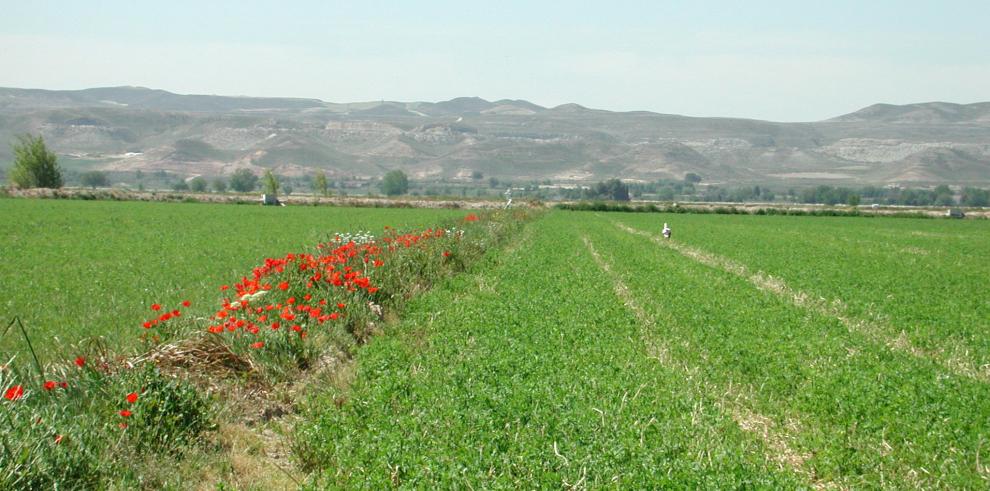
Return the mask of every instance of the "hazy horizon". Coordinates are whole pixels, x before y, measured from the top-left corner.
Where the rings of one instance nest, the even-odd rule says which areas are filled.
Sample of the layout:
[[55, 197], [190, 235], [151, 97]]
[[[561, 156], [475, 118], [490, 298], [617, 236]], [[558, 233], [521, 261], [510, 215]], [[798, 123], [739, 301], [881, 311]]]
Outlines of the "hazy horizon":
[[329, 102], [396, 101], [439, 101], [472, 95], [489, 100], [524, 99], [549, 108], [567, 102], [614, 111], [644, 110], [672, 114], [749, 118], [776, 121], [819, 121], [878, 103], [902, 104], [941, 101], [965, 104], [990, 100], [990, 39], [982, 22], [990, 16], [990, 5], [982, 2], [875, 2], [867, 6], [848, 1], [812, 6], [783, 2], [709, 2], [703, 6], [659, 6], [649, 2], [610, 2], [607, 7], [581, 7], [551, 2], [468, 7], [454, 2], [433, 2], [427, 6], [372, 4], [354, 6], [336, 2], [298, 2], [277, 8], [255, 2], [215, 3], [174, 2], [167, 5], [136, 5], [117, 1], [98, 4], [32, 5], [0, 1], [6, 15], [0, 18], [0, 86], [59, 90], [109, 86], [143, 86], [177, 93], [312, 98]]

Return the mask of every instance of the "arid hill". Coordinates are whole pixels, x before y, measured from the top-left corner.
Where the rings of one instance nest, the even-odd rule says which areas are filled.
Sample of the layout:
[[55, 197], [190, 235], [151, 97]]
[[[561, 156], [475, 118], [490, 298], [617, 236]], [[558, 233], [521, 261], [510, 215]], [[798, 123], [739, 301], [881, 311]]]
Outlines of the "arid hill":
[[[168, 171], [190, 176], [228, 174], [238, 168], [274, 168], [277, 173], [300, 176], [321, 168], [333, 177], [373, 177], [398, 167], [416, 179], [469, 178], [475, 170], [492, 177], [520, 180], [593, 181], [616, 176], [626, 179], [682, 178], [689, 171], [701, 175], [706, 183], [758, 184], [779, 183], [794, 185], [826, 183], [835, 185], [896, 184], [915, 186], [941, 184], [990, 185], [990, 102], [964, 105], [937, 102], [899, 106], [879, 104], [822, 122], [784, 123], [732, 118], [701, 118], [645, 112], [611, 112], [570, 104], [547, 108], [522, 100], [489, 101], [471, 96], [440, 102], [400, 102], [386, 101], [340, 104], [311, 99], [235, 97], [178, 94], [134, 86], [66, 91], [0, 88], [0, 139], [10, 141], [21, 132], [41, 133], [68, 165], [88, 169]], [[0, 144], [0, 165], [10, 161], [10, 147]]]

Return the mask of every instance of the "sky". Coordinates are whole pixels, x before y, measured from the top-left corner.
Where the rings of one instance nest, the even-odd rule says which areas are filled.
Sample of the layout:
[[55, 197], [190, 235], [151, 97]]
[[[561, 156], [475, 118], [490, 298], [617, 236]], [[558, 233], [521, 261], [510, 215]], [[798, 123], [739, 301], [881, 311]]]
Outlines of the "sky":
[[32, 2], [0, 0], [0, 86], [55, 89], [134, 85], [192, 94], [307, 97], [338, 103], [377, 100], [436, 101], [472, 95], [490, 100], [523, 99], [548, 107], [569, 103], [616, 111], [643, 110], [693, 116], [723, 116], [785, 121], [816, 121], [851, 112], [874, 103], [902, 104], [935, 101], [966, 103], [990, 100], [990, 1], [760, 1], [513, 1], [487, 2], [453, 1], [380, 2], [294, 1], [53, 1]]

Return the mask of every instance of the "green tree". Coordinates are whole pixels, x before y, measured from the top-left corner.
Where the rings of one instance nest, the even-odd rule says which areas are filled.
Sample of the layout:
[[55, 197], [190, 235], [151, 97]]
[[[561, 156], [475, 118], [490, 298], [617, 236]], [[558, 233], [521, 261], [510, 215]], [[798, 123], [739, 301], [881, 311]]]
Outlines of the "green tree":
[[225, 180], [221, 177], [216, 177], [212, 182], [212, 187], [214, 191], [218, 193], [224, 193], [227, 189], [227, 184]]
[[57, 156], [47, 148], [41, 136], [25, 135], [18, 137], [18, 142], [13, 145], [14, 164], [9, 176], [11, 183], [20, 188], [32, 188], [36, 187], [49, 188], [61, 188], [63, 184], [62, 172], [57, 162]]
[[618, 179], [614, 178], [603, 182], [598, 183], [585, 193], [586, 197], [594, 199], [605, 199], [619, 201], [629, 201], [630, 199], [628, 186]]
[[389, 196], [401, 195], [407, 193], [408, 189], [408, 178], [404, 172], [400, 170], [394, 170], [385, 174], [382, 181], [382, 192]]
[[848, 195], [847, 204], [852, 207], [856, 207], [860, 205], [861, 199], [859, 194], [852, 193]]
[[183, 179], [178, 179], [173, 185], [173, 190], [176, 191], [185, 191], [189, 190], [189, 186], [187, 182]]
[[938, 186], [934, 189], [935, 197], [935, 204], [942, 206], [951, 206], [955, 204], [953, 193], [949, 186], [943, 184]]
[[80, 181], [83, 186], [87, 186], [93, 189], [97, 187], [106, 187], [110, 185], [110, 180], [106, 172], [98, 171], [91, 171], [83, 173], [80, 177]]
[[695, 173], [690, 173], [690, 172], [685, 174], [684, 179], [685, 182], [694, 184], [699, 183], [702, 181], [702, 177], [699, 175]]
[[990, 190], [969, 187], [963, 188], [961, 203], [966, 206], [981, 207], [990, 206]]
[[206, 191], [208, 187], [208, 183], [206, 179], [201, 176], [197, 176], [189, 182], [189, 186], [192, 191], [201, 193]]
[[278, 191], [280, 186], [278, 180], [270, 169], [266, 171], [263, 179], [263, 183], [264, 189], [266, 194], [273, 196], [277, 196]]
[[259, 178], [248, 169], [239, 169], [232, 174], [229, 181], [231, 189], [238, 192], [248, 192], [252, 191], [256, 188]]
[[321, 195], [325, 197], [329, 196], [329, 192], [327, 180], [325, 172], [320, 172], [315, 175], [313, 185], [313, 190]]

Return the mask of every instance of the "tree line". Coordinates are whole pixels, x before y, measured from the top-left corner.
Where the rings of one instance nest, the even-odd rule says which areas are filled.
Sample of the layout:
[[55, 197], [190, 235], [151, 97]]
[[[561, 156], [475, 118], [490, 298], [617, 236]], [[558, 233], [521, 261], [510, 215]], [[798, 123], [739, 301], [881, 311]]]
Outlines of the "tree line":
[[842, 203], [857, 205], [861, 202], [892, 205], [927, 206], [953, 206], [957, 205], [977, 207], [990, 206], [990, 190], [973, 187], [963, 187], [958, 194], [946, 185], [940, 185], [932, 189], [913, 189], [909, 188], [869, 186], [858, 188], [836, 187], [823, 185], [800, 191], [800, 201], [804, 203], [838, 204]]

